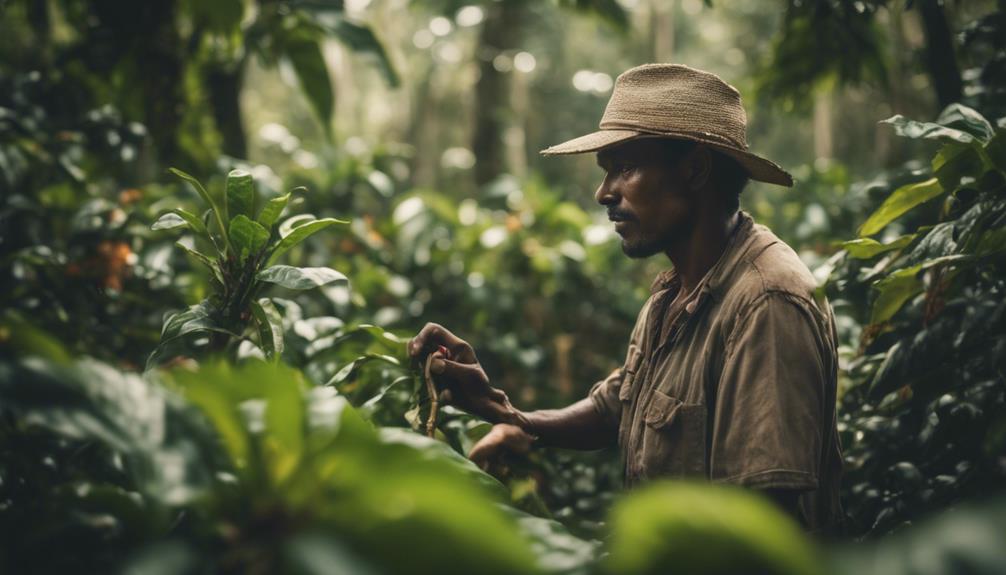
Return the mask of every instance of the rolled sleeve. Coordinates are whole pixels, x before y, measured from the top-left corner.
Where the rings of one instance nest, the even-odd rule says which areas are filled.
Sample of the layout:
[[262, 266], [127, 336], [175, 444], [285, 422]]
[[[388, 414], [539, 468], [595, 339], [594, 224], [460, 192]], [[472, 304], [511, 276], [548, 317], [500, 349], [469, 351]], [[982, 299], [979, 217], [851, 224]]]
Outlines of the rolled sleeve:
[[621, 413], [621, 403], [619, 399], [619, 388], [621, 384], [623, 369], [618, 367], [608, 377], [594, 384], [590, 390], [589, 395], [595, 409], [603, 418], [607, 425], [613, 428], [618, 429]]
[[812, 304], [798, 297], [782, 293], [767, 293], [750, 305], [747, 313], [742, 315], [728, 341], [726, 359], [717, 389], [710, 443], [710, 473], [713, 480], [763, 489], [813, 490], [817, 488], [819, 475], [818, 455], [821, 451], [825, 389], [827, 378], [822, 346], [826, 343]]

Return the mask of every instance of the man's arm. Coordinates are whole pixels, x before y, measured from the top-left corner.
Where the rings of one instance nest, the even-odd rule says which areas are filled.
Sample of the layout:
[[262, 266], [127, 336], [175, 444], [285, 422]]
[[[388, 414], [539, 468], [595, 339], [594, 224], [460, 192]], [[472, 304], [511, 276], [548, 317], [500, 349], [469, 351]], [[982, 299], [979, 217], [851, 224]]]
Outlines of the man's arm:
[[523, 412], [516, 410], [508, 423], [518, 426], [527, 433], [536, 437], [541, 444], [554, 447], [585, 450], [600, 449], [614, 444], [614, 434], [588, 397], [564, 408], [558, 409]]

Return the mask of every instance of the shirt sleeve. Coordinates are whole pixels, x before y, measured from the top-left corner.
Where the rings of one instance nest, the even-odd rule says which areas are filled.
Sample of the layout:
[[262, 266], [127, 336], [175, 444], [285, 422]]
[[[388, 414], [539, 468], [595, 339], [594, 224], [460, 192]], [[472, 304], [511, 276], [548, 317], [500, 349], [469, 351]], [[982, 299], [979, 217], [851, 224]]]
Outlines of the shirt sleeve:
[[604, 419], [607, 424], [615, 430], [619, 427], [622, 411], [622, 402], [620, 398], [620, 392], [623, 385], [632, 386], [632, 377], [638, 368], [642, 358], [641, 349], [642, 339], [647, 319], [648, 313], [653, 301], [652, 296], [642, 307], [631, 335], [625, 361], [622, 366], [616, 369], [604, 379], [594, 384], [591, 388], [588, 396], [593, 403], [595, 409]]
[[770, 293], [762, 296], [742, 314], [727, 342], [726, 357], [716, 393], [710, 444], [710, 471], [712, 480], [763, 489], [813, 490], [817, 488], [824, 413], [825, 387], [828, 383], [825, 345], [829, 345], [811, 303], [785, 293]]

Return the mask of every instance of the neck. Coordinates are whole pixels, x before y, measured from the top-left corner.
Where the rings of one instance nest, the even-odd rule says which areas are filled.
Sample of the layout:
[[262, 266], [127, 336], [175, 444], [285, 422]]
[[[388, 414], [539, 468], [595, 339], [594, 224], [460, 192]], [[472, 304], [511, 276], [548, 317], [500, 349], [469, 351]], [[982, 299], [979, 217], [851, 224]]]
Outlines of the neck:
[[725, 217], [720, 210], [701, 212], [689, 235], [672, 245], [665, 253], [672, 263], [680, 281], [682, 293], [690, 293], [719, 259], [725, 249], [731, 234], [740, 218], [739, 211]]

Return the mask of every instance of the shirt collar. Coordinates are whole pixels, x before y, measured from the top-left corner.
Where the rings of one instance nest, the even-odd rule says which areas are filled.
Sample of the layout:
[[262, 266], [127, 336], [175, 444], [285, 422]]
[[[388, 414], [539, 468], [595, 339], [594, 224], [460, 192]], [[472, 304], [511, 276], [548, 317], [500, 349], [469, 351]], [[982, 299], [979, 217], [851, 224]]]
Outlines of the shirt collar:
[[[754, 229], [754, 222], [752, 217], [744, 211], [740, 211], [738, 221], [733, 230], [721, 256], [705, 275], [696, 288], [695, 295], [689, 303], [689, 314], [693, 311], [705, 294], [717, 294], [727, 276], [747, 251], [746, 247]], [[651, 294], [670, 289], [676, 290], [680, 288], [680, 279], [676, 271], [672, 268], [662, 272], [656, 277], [651, 286]]]

